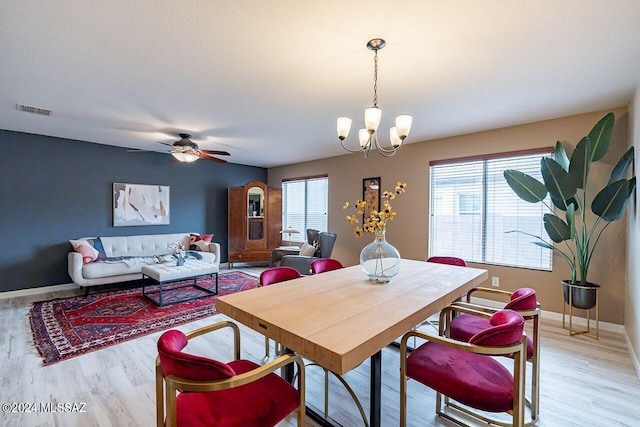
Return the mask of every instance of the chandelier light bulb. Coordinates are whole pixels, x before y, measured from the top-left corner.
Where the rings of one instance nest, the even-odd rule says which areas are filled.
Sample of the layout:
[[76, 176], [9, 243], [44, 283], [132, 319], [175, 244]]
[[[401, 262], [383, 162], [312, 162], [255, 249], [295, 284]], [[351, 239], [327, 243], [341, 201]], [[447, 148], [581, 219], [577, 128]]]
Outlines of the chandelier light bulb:
[[402, 143], [402, 139], [399, 137], [397, 127], [391, 127], [390, 130], [390, 139], [391, 143], [394, 148], [398, 148]]
[[369, 140], [370, 134], [368, 130], [366, 129], [360, 129], [358, 133], [359, 141], [361, 147], [364, 148], [369, 144]]
[[344, 140], [348, 135], [349, 134], [352, 122], [352, 119], [351, 119], [347, 117], [339, 117], [337, 120], [337, 133], [340, 140]]
[[400, 115], [396, 117], [396, 122], [397, 132], [399, 136], [402, 140], [408, 136], [411, 128], [412, 122], [412, 116], [408, 115]]
[[382, 113], [381, 109], [377, 107], [370, 107], [365, 110], [365, 114], [364, 116], [366, 129], [371, 132], [375, 132], [380, 124]]

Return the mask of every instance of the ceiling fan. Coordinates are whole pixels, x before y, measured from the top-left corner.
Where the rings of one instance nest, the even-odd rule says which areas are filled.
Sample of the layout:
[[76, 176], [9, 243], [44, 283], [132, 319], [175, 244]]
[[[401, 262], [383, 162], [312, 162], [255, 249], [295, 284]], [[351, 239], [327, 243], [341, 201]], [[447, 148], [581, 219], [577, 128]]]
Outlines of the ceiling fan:
[[[228, 156], [231, 154], [225, 151], [199, 149], [198, 145], [191, 140], [191, 135], [186, 133], [180, 133], [179, 135], [181, 139], [172, 144], [156, 141], [159, 143], [171, 147], [171, 150], [167, 151], [170, 154], [178, 161], [190, 163], [200, 159], [204, 159], [219, 163], [226, 163], [227, 161], [213, 156], [218, 155]], [[144, 150], [129, 150], [132, 151], [146, 151]]]

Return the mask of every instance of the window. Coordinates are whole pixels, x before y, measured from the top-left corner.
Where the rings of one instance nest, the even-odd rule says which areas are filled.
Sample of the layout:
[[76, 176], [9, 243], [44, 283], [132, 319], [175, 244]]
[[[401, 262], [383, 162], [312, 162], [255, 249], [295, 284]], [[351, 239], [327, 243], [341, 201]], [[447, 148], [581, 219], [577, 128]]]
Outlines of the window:
[[282, 224], [283, 228], [291, 226], [301, 233], [291, 235], [291, 241], [296, 242], [306, 242], [306, 228], [315, 229], [321, 231], [327, 231], [328, 224], [327, 220], [328, 200], [328, 179], [327, 176], [312, 177], [283, 181], [283, 199], [282, 203], [283, 211]]
[[515, 169], [528, 174], [541, 181], [540, 158], [551, 155], [551, 148], [532, 152], [508, 153], [490, 157], [432, 162], [430, 166], [430, 207], [429, 256], [456, 256], [472, 262], [547, 270], [552, 269], [552, 251], [533, 244], [536, 239], [523, 233], [508, 233], [517, 230], [546, 238], [542, 216], [550, 210], [541, 203], [534, 204], [523, 201], [513, 192], [504, 179], [503, 172], [507, 169]]

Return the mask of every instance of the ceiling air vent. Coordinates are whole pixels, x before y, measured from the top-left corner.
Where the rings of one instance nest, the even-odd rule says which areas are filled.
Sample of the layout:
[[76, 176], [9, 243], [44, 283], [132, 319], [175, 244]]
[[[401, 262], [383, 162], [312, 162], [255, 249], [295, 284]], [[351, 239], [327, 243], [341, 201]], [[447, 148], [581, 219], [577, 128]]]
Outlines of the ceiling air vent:
[[49, 116], [52, 114], [52, 110], [20, 104], [16, 104], [16, 109], [19, 111], [45, 116]]

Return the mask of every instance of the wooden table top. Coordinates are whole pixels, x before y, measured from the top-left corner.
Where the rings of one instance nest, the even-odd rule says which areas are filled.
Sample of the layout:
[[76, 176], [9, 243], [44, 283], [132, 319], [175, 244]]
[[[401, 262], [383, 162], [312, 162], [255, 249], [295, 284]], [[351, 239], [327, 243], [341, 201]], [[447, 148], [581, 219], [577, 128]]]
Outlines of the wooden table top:
[[354, 368], [418, 324], [487, 279], [487, 270], [402, 259], [399, 273], [389, 284], [375, 285], [370, 283], [359, 265], [223, 296], [217, 299], [216, 306], [218, 311], [275, 340], [307, 359], [311, 360], [332, 371], [342, 375]]

